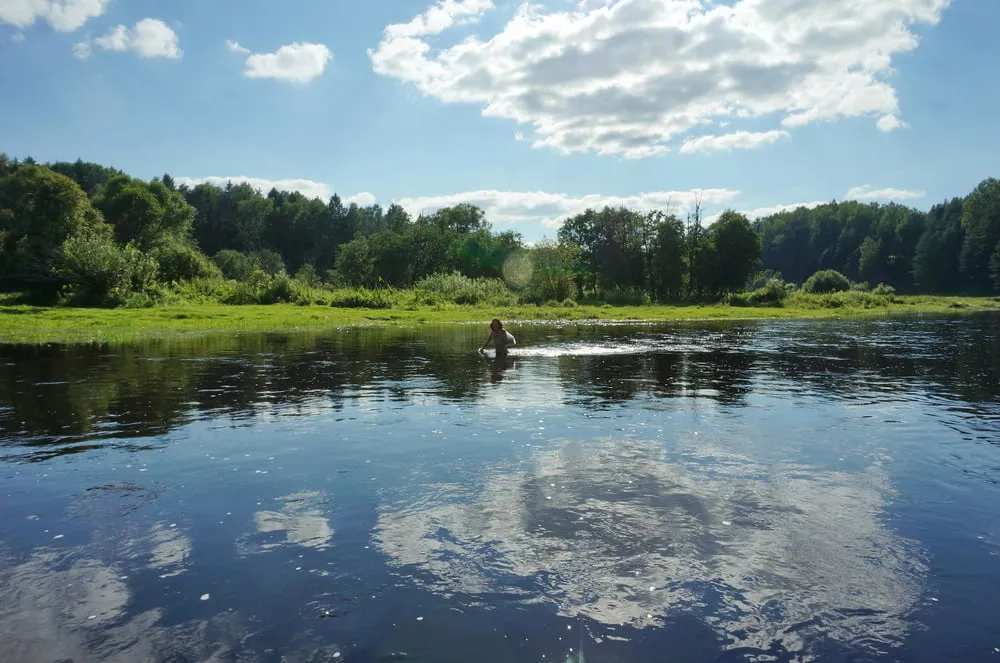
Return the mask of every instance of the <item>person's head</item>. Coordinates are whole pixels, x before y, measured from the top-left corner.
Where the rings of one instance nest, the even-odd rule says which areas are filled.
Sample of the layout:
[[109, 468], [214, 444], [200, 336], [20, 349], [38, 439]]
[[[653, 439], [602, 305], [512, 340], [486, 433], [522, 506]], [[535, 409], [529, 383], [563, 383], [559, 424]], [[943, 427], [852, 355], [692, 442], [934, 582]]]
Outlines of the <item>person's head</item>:
[[495, 331], [503, 329], [503, 323], [496, 317], [491, 320], [490, 327], [491, 331]]

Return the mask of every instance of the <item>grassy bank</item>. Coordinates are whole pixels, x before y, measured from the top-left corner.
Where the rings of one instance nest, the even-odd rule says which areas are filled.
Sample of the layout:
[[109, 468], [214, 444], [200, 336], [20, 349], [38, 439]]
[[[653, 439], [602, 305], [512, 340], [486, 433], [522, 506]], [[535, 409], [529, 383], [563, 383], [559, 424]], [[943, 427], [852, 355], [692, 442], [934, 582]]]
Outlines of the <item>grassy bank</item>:
[[721, 305], [637, 306], [551, 306], [511, 305], [505, 306], [451, 305], [380, 309], [321, 306], [300, 306], [288, 304], [238, 306], [215, 304], [196, 304], [137, 309], [106, 309], [59, 307], [38, 307], [0, 303], [0, 343], [44, 344], [49, 343], [123, 343], [170, 335], [218, 332], [291, 331], [374, 324], [485, 323], [495, 315], [515, 324], [519, 321], [646, 320], [650, 321], [727, 319], [832, 318], [875, 315], [954, 313], [990, 310], [1000, 311], [1000, 300], [987, 298], [929, 297], [876, 297], [863, 293], [841, 293], [837, 295], [809, 295], [798, 293], [788, 298], [784, 307], [756, 308]]

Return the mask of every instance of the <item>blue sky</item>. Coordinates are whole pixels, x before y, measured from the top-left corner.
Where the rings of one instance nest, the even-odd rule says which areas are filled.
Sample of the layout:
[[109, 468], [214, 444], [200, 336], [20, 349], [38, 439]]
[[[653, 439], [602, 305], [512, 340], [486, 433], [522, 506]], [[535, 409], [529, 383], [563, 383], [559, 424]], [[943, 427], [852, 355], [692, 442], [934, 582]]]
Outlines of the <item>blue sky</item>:
[[686, 211], [697, 197], [709, 215], [727, 207], [755, 213], [779, 206], [851, 198], [902, 201], [922, 208], [968, 190], [1000, 169], [1000, 133], [994, 128], [1000, 44], [994, 38], [1000, 4], [989, 0], [555, 0], [527, 5], [499, 0], [304, 0], [282, 3], [271, 0], [0, 0], [0, 126], [0, 152], [44, 160], [88, 160], [114, 166], [145, 179], [167, 172], [186, 181], [247, 178], [265, 187], [274, 182], [308, 192], [386, 204], [397, 200], [413, 211], [466, 201], [483, 205], [497, 229], [518, 229], [529, 241], [553, 234], [561, 219], [587, 206], [621, 203]]

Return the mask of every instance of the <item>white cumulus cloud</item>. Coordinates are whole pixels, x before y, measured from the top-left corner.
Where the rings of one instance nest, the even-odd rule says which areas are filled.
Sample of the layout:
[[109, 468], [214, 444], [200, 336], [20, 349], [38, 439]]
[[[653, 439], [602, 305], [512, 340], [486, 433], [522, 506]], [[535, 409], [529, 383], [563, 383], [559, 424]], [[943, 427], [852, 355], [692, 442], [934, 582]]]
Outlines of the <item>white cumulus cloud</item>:
[[917, 199], [925, 197], [926, 193], [924, 190], [910, 190], [891, 188], [875, 189], [869, 185], [862, 185], [850, 189], [845, 195], [847, 200], [902, 200]]
[[493, 2], [489, 0], [442, 0], [407, 23], [392, 25], [386, 28], [385, 35], [391, 39], [426, 36], [438, 34], [456, 24], [473, 21], [485, 12], [494, 8]]
[[245, 54], [249, 54], [252, 52], [250, 50], [242, 46], [238, 43], [232, 40], [227, 40], [226, 43], [228, 50], [232, 52]]
[[164, 22], [158, 19], [146, 18], [137, 22], [134, 27], [129, 28], [124, 25], [117, 25], [104, 35], [95, 39], [78, 43], [74, 47], [74, 54], [81, 59], [89, 57], [95, 48], [105, 51], [123, 52], [132, 51], [142, 57], [149, 58], [164, 57], [162, 58], [179, 59], [183, 55], [177, 34]]
[[345, 205], [356, 204], [361, 207], [371, 206], [377, 202], [376, 196], [369, 192], [361, 192], [342, 199], [342, 201]]
[[495, 7], [489, 0], [440, 0], [409, 22], [386, 26], [380, 45], [368, 52], [375, 72], [413, 85], [425, 94], [447, 103], [469, 103], [481, 106], [483, 115], [508, 119], [533, 129], [532, 144], [566, 153], [591, 152], [637, 158], [666, 153], [684, 136], [697, 142], [705, 127], [754, 118], [773, 122], [775, 131], [843, 118], [872, 117], [883, 132], [904, 127], [897, 92], [889, 83], [894, 56], [917, 48], [916, 25], [935, 26], [952, 0], [731, 0], [725, 3], [702, 0], [608, 0], [576, 2], [572, 8], [547, 9], [535, 3], [524, 3], [498, 31], [449, 41], [441, 34], [455, 25], [475, 21]]
[[878, 120], [877, 125], [878, 129], [886, 133], [908, 126], [903, 122], [894, 114], [888, 114], [883, 116]]
[[429, 214], [441, 208], [464, 203], [474, 204], [482, 208], [491, 222], [507, 225], [529, 223], [557, 229], [566, 218], [580, 213], [589, 208], [600, 209], [606, 206], [622, 206], [641, 211], [648, 211], [656, 209], [682, 214], [699, 202], [705, 206], [719, 205], [740, 196], [740, 192], [726, 189], [704, 189], [702, 190], [660, 191], [621, 196], [594, 194], [579, 196], [539, 191], [529, 192], [482, 190], [435, 196], [402, 198], [395, 201], [412, 215]]
[[[795, 210], [801, 208], [812, 209], [829, 203], [831, 201], [812, 201], [806, 202], [787, 204], [780, 204], [769, 206], [750, 209], [737, 209], [736, 211], [752, 221], [759, 218], [763, 218], [783, 212]], [[712, 225], [721, 215], [721, 211], [704, 218], [705, 225]]]
[[280, 191], [296, 191], [310, 198], [329, 199], [332, 194], [332, 190], [330, 186], [324, 183], [311, 180], [298, 178], [286, 179], [269, 179], [241, 176], [222, 177], [218, 176], [210, 176], [206, 177], [176, 177], [175, 182], [179, 185], [185, 185], [192, 187], [205, 183], [224, 188], [230, 182], [237, 184], [246, 183], [259, 190], [266, 196], [271, 189], [276, 189]]
[[690, 153], [724, 151], [729, 151], [735, 149], [750, 149], [788, 137], [788, 132], [781, 130], [774, 130], [765, 132], [750, 132], [742, 131], [721, 135], [705, 135], [686, 139], [679, 150], [683, 153]]
[[101, 16], [106, 10], [112, 0], [0, 0], [0, 23], [6, 23], [22, 28], [29, 27], [39, 21], [46, 21], [55, 31], [72, 32], [83, 26], [89, 19]]
[[[565, 219], [589, 209], [622, 206], [640, 211], [659, 209], [682, 215], [699, 203], [703, 210], [724, 204], [740, 196], [740, 191], [716, 188], [673, 191], [658, 191], [619, 196], [600, 194], [573, 196], [568, 194], [537, 191], [516, 191], [480, 190], [433, 196], [409, 197], [380, 201], [371, 192], [361, 192], [341, 197], [345, 205], [355, 203], [363, 207], [380, 202], [384, 206], [394, 203], [402, 207], [415, 218], [421, 214], [431, 214], [440, 209], [464, 203], [476, 205], [484, 210], [490, 222], [504, 225], [531, 224], [547, 228], [558, 228]], [[273, 188], [282, 191], [297, 191], [310, 198], [330, 199], [335, 189], [328, 184], [307, 179], [269, 179], [244, 176], [209, 176], [205, 177], [175, 177], [176, 184], [192, 187], [204, 183], [225, 187], [229, 181], [235, 184], [246, 183], [266, 194]]]
[[334, 54], [323, 44], [298, 43], [282, 46], [273, 53], [252, 53], [247, 49], [232, 41], [228, 41], [227, 46], [232, 52], [249, 53], [243, 75], [249, 78], [269, 78], [299, 83], [306, 83], [322, 75]]

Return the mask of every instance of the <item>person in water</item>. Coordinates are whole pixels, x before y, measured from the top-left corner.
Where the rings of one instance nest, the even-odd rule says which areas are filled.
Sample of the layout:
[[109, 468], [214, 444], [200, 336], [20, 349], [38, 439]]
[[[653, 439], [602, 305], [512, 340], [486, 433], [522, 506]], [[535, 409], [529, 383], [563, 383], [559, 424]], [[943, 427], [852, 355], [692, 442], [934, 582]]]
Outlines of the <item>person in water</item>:
[[506, 354], [508, 346], [516, 345], [516, 339], [511, 333], [503, 328], [503, 323], [497, 318], [493, 318], [490, 324], [490, 331], [482, 346], [479, 348], [479, 352], [484, 352], [486, 345], [492, 340], [496, 348], [497, 355], [502, 356]]

